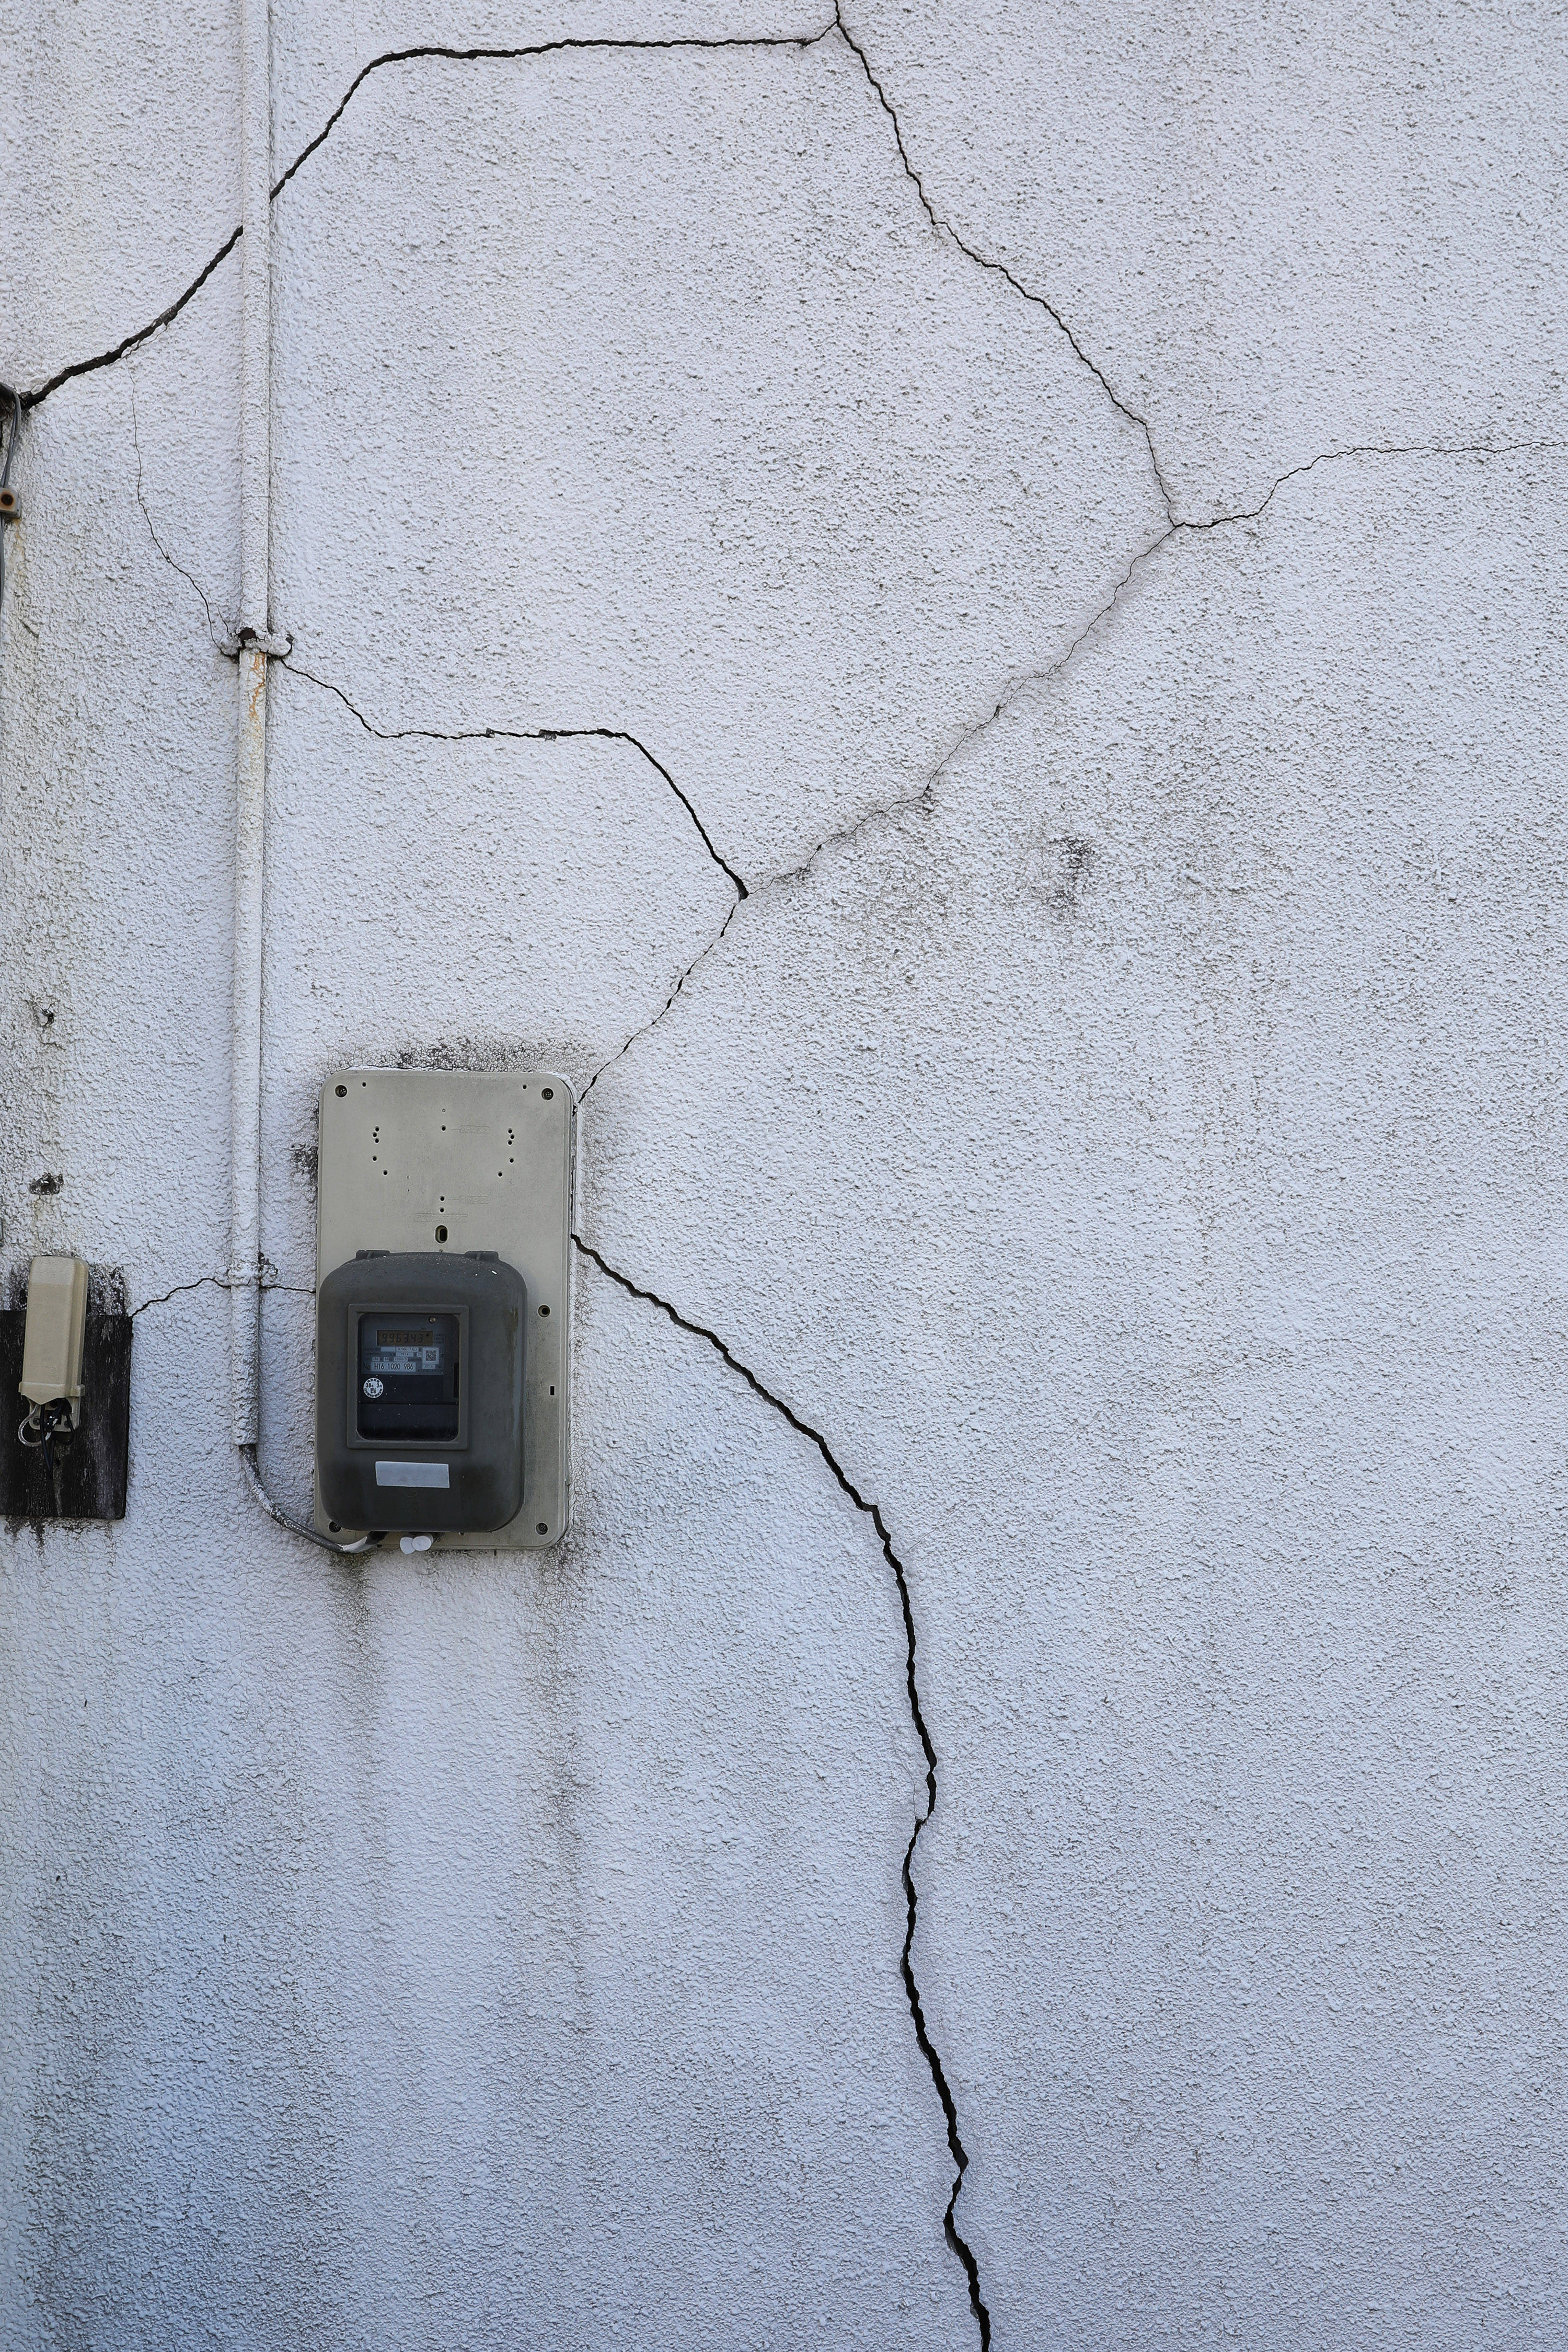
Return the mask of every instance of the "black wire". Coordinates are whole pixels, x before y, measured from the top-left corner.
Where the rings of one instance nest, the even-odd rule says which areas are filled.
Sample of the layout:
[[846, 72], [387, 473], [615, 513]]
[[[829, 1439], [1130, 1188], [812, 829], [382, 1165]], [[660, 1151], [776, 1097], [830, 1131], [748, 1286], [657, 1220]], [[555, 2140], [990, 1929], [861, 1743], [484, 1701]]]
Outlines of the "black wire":
[[23, 1447], [41, 1448], [45, 1470], [54, 1495], [57, 1512], [61, 1508], [60, 1475], [63, 1465], [58, 1458], [57, 1449], [62, 1451], [69, 1445], [74, 1427], [72, 1407], [67, 1400], [58, 1399], [41, 1404], [35, 1404], [18, 1429], [18, 1439]]
[[[9, 487], [12, 465], [20, 428], [22, 407], [19, 393], [10, 385], [0, 383], [0, 398], [8, 397], [13, 407], [11, 429], [3, 461], [0, 465], [0, 491]], [[6, 518], [0, 517], [0, 612], [3, 612], [5, 575]]]

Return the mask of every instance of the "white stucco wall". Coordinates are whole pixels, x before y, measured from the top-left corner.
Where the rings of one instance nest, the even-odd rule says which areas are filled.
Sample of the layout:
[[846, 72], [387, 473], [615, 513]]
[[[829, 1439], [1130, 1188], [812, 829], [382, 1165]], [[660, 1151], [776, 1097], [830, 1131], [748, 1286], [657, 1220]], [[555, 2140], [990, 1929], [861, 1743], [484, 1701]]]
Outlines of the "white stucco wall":
[[[264, 1460], [292, 1504], [308, 1494], [315, 1087], [341, 1060], [548, 1061], [583, 1089], [581, 1229], [576, 1307], [576, 1528], [550, 1558], [339, 1565], [258, 1517], [226, 1441], [228, 1011], [235, 671], [214, 646], [237, 598], [237, 257], [159, 331], [29, 408], [0, 639], [6, 1066], [0, 1275], [54, 1247], [122, 1267], [137, 1312], [130, 1511], [119, 1527], [4, 1534], [3, 2337], [21, 2347], [954, 2347], [979, 2338], [964, 2273], [942, 2235], [954, 2165], [900, 1977], [903, 1853], [926, 1801], [897, 1581], [875, 1530], [780, 1401], [881, 1515], [909, 1590], [940, 1799], [918, 1848], [915, 1974], [970, 2161], [957, 2212], [998, 2347], [1558, 2347], [1568, 2337], [1563, 1359], [1568, 1329], [1564, 745], [1563, 22], [1543, 6], [1316, 12], [870, 8], [852, 20], [668, 0], [448, 11], [274, 1], [275, 146], [281, 171], [388, 51], [598, 42], [513, 59], [421, 58], [373, 71], [274, 205], [274, 618], [295, 649], [272, 673], [266, 1003]], [[9, 6], [0, 373], [28, 392], [143, 329], [195, 279], [237, 218], [237, 31], [231, 9]]]

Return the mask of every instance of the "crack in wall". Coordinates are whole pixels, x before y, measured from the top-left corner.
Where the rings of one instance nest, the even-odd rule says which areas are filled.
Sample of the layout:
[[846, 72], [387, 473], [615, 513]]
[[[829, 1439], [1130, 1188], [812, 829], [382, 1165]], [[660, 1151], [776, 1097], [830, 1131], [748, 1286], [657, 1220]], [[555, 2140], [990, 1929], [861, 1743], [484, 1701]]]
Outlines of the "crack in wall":
[[[935, 233], [1048, 316], [1120, 415], [1140, 431], [1167, 520], [1165, 528], [1131, 555], [1124, 572], [1063, 653], [1045, 667], [1011, 680], [987, 712], [963, 728], [919, 790], [869, 811], [822, 839], [800, 865], [767, 879], [777, 884], [804, 879], [828, 848], [850, 843], [873, 824], [932, 804], [939, 782], [960, 755], [1029, 688], [1058, 677], [1111, 614], [1141, 569], [1180, 535], [1212, 530], [1258, 519], [1285, 484], [1330, 462], [1436, 455], [1493, 457], [1527, 449], [1561, 448], [1562, 443], [1364, 445], [1321, 454], [1279, 475], [1257, 506], [1200, 521], [1178, 518], [1148, 419], [1123, 399], [1057, 307], [1000, 261], [970, 244], [937, 209], [906, 145], [899, 116], [836, 0], [832, 19], [813, 34], [650, 40], [564, 38], [518, 48], [459, 48], [431, 45], [384, 53], [363, 67], [321, 129], [295, 157], [272, 187], [274, 200], [330, 136], [369, 77], [385, 68], [428, 58], [459, 62], [511, 61], [564, 52], [810, 48], [836, 32], [856, 60], [891, 127], [901, 165]], [[850, 1481], [824, 1437], [762, 1383], [714, 1332], [684, 1318], [664, 1298], [637, 1286], [574, 1234], [575, 1246], [624, 1291], [659, 1308], [676, 1327], [708, 1342], [754, 1392], [816, 1446], [843, 1492], [872, 1524], [897, 1583], [906, 1635], [908, 1697], [926, 1766], [927, 1808], [916, 1820], [902, 1862], [908, 1922], [900, 1966], [915, 2033], [942, 2104], [955, 2173], [943, 2221], [945, 2238], [963, 2266], [983, 2347], [990, 2344], [991, 2327], [974, 2253], [956, 2226], [956, 2210], [969, 2161], [946, 2074], [928, 2028], [912, 1963], [918, 1898], [912, 1872], [918, 1842], [937, 1804], [936, 1753], [921, 1709], [916, 1676], [916, 1632], [908, 1580], [880, 1512]], [[736, 894], [721, 927], [680, 975], [660, 1010], [595, 1072], [584, 1092], [584, 1102], [601, 1076], [667, 1017], [699, 965], [718, 949], [751, 890], [739, 871], [720, 853], [695, 807], [667, 769], [637, 739], [617, 729], [481, 729], [449, 734], [426, 729], [378, 730], [334, 684], [290, 663], [311, 684], [336, 696], [371, 735], [387, 740], [416, 736], [443, 741], [475, 740], [556, 740], [581, 737], [627, 743], [646, 760], [681, 803], [710, 858], [726, 874]], [[69, 381], [113, 364], [179, 317], [241, 239], [237, 226], [183, 292], [153, 320], [102, 353], [68, 364], [20, 399], [30, 411]], [[132, 388], [138, 501], [157, 550], [200, 596], [215, 644], [212, 607], [198, 582], [163, 547], [146, 503]], [[229, 1288], [227, 1278], [215, 1275], [180, 1285], [132, 1310], [136, 1315], [205, 1286]], [[303, 1286], [263, 1283], [308, 1295]]]
[[211, 603], [196, 577], [174, 556], [160, 536], [146, 501], [143, 486], [143, 470], [137, 415], [134, 371], [128, 371], [131, 392], [131, 414], [136, 461], [136, 498], [153, 545], [165, 562], [188, 583], [202, 604], [209, 636], [216, 647], [222, 651], [222, 642], [215, 626]]
[[658, 774], [685, 811], [712, 862], [724, 873], [736, 892], [736, 907], [751, 894], [744, 878], [718, 849], [694, 805], [665, 765], [635, 735], [625, 730], [602, 727], [514, 729], [496, 726], [445, 730], [421, 727], [382, 729], [373, 723], [341, 687], [311, 671], [291, 656], [279, 657], [282, 667], [337, 698], [372, 738], [383, 741], [418, 740], [445, 742], [500, 740], [555, 742], [580, 740], [596, 740], [628, 744]]
[[598, 740], [626, 742], [649, 762], [686, 811], [710, 857], [727, 876], [737, 894], [721, 924], [682, 970], [660, 1007], [590, 1074], [580, 1098], [584, 1104], [602, 1077], [666, 1019], [697, 970], [720, 948], [744, 901], [807, 877], [828, 850], [851, 845], [873, 826], [933, 806], [939, 782], [963, 752], [983, 736], [1025, 693], [1062, 675], [1086, 642], [1099, 631], [1142, 569], [1172, 542], [1259, 520], [1285, 485], [1326, 465], [1359, 460], [1436, 457], [1494, 457], [1568, 449], [1563, 441], [1536, 439], [1507, 443], [1361, 445], [1319, 454], [1279, 475], [1255, 506], [1206, 520], [1173, 520], [1131, 556], [1124, 571], [1059, 656], [1044, 667], [1012, 677], [983, 713], [963, 728], [918, 789], [871, 807], [820, 839], [799, 863], [748, 883], [719, 851], [691, 800], [661, 761], [627, 730], [606, 728], [513, 730], [491, 727], [450, 730], [416, 727], [382, 730], [372, 722], [342, 688], [289, 657], [282, 666], [338, 699], [373, 738], [386, 741], [413, 739], [440, 741]]
[[[1142, 433], [1156, 485], [1168, 518], [1175, 520], [1172, 495], [1163, 471], [1148, 420], [1119, 394], [1060, 310], [1047, 297], [1026, 285], [1008, 265], [985, 254], [963, 237], [936, 208], [909, 152], [898, 115], [860, 43], [845, 21], [838, 0], [831, 18], [813, 32], [787, 35], [647, 37], [562, 37], [542, 43], [512, 47], [416, 45], [381, 54], [362, 68], [323, 124], [274, 182], [269, 195], [274, 202], [308, 161], [328, 140], [364, 82], [384, 68], [430, 59], [466, 63], [523, 61], [564, 53], [637, 53], [810, 49], [836, 33], [858, 63], [891, 128], [903, 173], [910, 183], [933, 229], [979, 268], [1000, 278], [1024, 300], [1044, 311], [1066, 339], [1076, 358], [1094, 377], [1117, 412]], [[174, 322], [241, 240], [243, 225], [233, 230], [188, 286], [146, 326], [132, 331], [108, 350], [61, 368], [40, 386], [18, 395], [23, 411], [37, 406], [68, 381], [113, 364], [164, 327]]]
[[1100, 365], [1092, 358], [1061, 311], [1047, 297], [1026, 285], [1007, 264], [985, 255], [967, 241], [936, 208], [908, 151], [898, 115], [860, 43], [846, 25], [838, 0], [835, 0], [834, 27], [860, 65], [867, 81], [889, 121], [902, 167], [934, 229], [981, 268], [1000, 277], [1020, 298], [1043, 310], [1064, 336], [1077, 359], [1095, 378], [1116, 410], [1142, 434], [1154, 478], [1169, 520], [1175, 521], [1173, 498], [1162, 468], [1148, 420], [1119, 394]]
[[935, 1813], [938, 1793], [937, 1756], [922, 1708], [916, 1675], [917, 1636], [909, 1580], [878, 1503], [867, 1499], [843, 1468], [824, 1435], [762, 1381], [717, 1333], [682, 1315], [671, 1303], [612, 1265], [594, 1245], [574, 1232], [573, 1245], [626, 1294], [658, 1307], [676, 1328], [706, 1342], [744, 1383], [816, 1448], [845, 1496], [871, 1523], [896, 1582], [906, 1642], [906, 1686], [910, 1715], [925, 1762], [926, 1809], [917, 1819], [903, 1856], [901, 1874], [906, 1900], [906, 1931], [900, 1966], [918, 2045], [924, 2056], [942, 2108], [949, 2147], [956, 2170], [943, 2219], [944, 2237], [963, 2267], [983, 2348], [991, 2342], [990, 2314], [983, 2295], [977, 2258], [956, 2225], [956, 2208], [970, 2159], [960, 2135], [956, 2105], [942, 2059], [930, 2032], [911, 1959], [919, 1904], [912, 1871], [919, 1839]]
[[[180, 1296], [210, 1286], [228, 1291], [235, 1287], [226, 1275], [209, 1275], [178, 1284], [164, 1293], [147, 1298], [130, 1310], [132, 1319]], [[279, 1291], [304, 1297], [315, 1297], [313, 1286], [300, 1286], [275, 1279], [264, 1279], [254, 1286], [263, 1294]]]
[[823, 837], [799, 865], [758, 881], [756, 890], [805, 878], [827, 850], [850, 844], [872, 825], [932, 804], [939, 782], [965, 749], [981, 738], [1027, 691], [1060, 676], [1113, 612], [1136, 575], [1161, 550], [1187, 536], [1195, 537], [1260, 519], [1285, 485], [1324, 466], [1354, 460], [1423, 457], [1499, 457], [1512, 454], [1563, 452], [1568, 440], [1531, 439], [1501, 443], [1436, 443], [1396, 445], [1356, 445], [1319, 454], [1279, 475], [1256, 506], [1202, 520], [1173, 520], [1133, 554], [1110, 593], [1089, 615], [1061, 655], [1042, 668], [1019, 675], [1008, 682], [990, 709], [963, 729], [918, 790], [868, 809], [849, 824]]
[[743, 877], [719, 851], [694, 804], [662, 761], [630, 731], [608, 727], [516, 729], [490, 727], [447, 730], [418, 727], [383, 729], [374, 725], [339, 685], [310, 670], [290, 656], [280, 659], [280, 666], [337, 698], [375, 740], [391, 741], [412, 739], [445, 742], [504, 740], [548, 742], [584, 740], [625, 743], [637, 751], [655, 771], [684, 809], [712, 862], [726, 875], [736, 895], [717, 931], [680, 971], [659, 1011], [635, 1030], [588, 1077], [579, 1100], [584, 1104], [602, 1076], [666, 1017], [700, 964], [719, 947], [751, 890]]
[[[428, 59], [469, 62], [519, 61], [568, 52], [639, 52], [809, 48], [836, 29], [832, 21], [810, 34], [715, 37], [563, 37], [542, 43], [513, 47], [454, 47], [436, 44], [416, 46], [381, 54], [363, 67], [318, 133], [300, 150], [271, 186], [270, 198], [273, 202], [336, 127], [358, 90], [371, 76], [386, 67]], [[177, 318], [243, 238], [243, 223], [234, 228], [187, 287], [155, 318], [103, 352], [64, 366], [39, 386], [18, 395], [24, 412], [38, 406], [67, 383], [115, 363]]]
[[660, 1009], [647, 1022], [631, 1033], [615, 1053], [593, 1071], [582, 1092], [580, 1106], [585, 1104], [600, 1079], [639, 1042], [659, 1025], [670, 1012], [696, 971], [721, 945], [740, 909], [741, 899], [737, 898], [714, 936], [705, 943], [682, 971]]

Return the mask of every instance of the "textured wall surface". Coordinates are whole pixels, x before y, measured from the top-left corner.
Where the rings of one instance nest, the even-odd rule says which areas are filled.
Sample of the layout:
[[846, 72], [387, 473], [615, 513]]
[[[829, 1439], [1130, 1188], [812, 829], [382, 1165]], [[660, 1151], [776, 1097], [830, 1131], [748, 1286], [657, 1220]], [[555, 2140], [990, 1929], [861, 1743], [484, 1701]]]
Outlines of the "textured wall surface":
[[548, 1558], [332, 1561], [259, 1517], [226, 1441], [229, 976], [239, 256], [204, 272], [238, 218], [237, 22], [224, 5], [7, 5], [0, 373], [27, 393], [0, 647], [5, 1092], [0, 1276], [51, 1247], [122, 1267], [137, 1311], [130, 1513], [113, 1528], [4, 1531], [0, 2335], [20, 2348], [952, 2347], [1556, 2347], [1568, 2339], [1568, 1633], [1565, 650], [1564, 20], [1543, 5], [1150, 12], [1131, 4], [765, 14], [761, 0], [274, 4], [275, 202], [273, 617], [265, 1030], [265, 1467], [295, 1507], [309, 1492], [315, 1089], [334, 1062], [550, 1063], [583, 1094], [574, 1532]]

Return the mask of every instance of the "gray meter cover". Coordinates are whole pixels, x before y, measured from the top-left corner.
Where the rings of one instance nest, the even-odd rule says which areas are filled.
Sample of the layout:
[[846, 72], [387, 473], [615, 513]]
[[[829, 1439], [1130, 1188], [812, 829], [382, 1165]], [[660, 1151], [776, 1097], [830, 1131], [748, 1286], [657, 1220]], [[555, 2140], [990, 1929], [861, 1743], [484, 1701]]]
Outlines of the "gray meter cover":
[[375, 1252], [341, 1265], [322, 1280], [318, 1303], [317, 1456], [321, 1503], [333, 1520], [350, 1528], [465, 1532], [496, 1530], [516, 1516], [522, 1500], [523, 1347], [527, 1296], [522, 1276], [492, 1255]]

